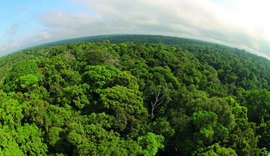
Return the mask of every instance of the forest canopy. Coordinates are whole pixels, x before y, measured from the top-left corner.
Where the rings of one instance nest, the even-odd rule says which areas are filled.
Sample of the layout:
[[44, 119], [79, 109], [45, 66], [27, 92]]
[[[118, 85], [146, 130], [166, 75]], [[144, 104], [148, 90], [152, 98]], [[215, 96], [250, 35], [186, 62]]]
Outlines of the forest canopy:
[[9, 55], [0, 58], [0, 155], [147, 155], [225, 155], [267, 155], [270, 147], [270, 61], [238, 49], [215, 44], [192, 40], [160, 36], [128, 35], [124, 36], [111, 36], [63, 41], [28, 49]]

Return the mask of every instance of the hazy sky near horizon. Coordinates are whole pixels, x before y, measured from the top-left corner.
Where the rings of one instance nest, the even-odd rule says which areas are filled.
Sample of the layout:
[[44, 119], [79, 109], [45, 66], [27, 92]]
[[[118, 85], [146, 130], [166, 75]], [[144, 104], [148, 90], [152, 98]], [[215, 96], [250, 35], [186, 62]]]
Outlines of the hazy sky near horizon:
[[192, 38], [215, 42], [236, 47], [241, 48], [265, 57], [270, 58], [270, 0], [26, 0], [11, 0], [1, 2], [0, 9], [0, 55], [30, 46], [62, 39], [96, 35], [117, 34], [153, 34]]

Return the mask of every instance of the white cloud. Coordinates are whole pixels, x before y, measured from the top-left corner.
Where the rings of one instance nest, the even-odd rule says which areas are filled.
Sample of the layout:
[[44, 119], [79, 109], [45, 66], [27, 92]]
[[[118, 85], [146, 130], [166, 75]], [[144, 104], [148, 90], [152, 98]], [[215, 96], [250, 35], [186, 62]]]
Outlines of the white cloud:
[[14, 23], [8, 27], [5, 31], [5, 35], [6, 37], [10, 37], [16, 34], [20, 25], [19, 23]]
[[6, 53], [7, 51], [12, 50], [16, 50], [22, 47], [22, 45], [23, 47], [22, 42], [11, 40], [10, 40], [8, 44], [0, 44], [0, 52], [3, 52], [1, 53], [0, 54], [1, 55], [7, 54]]
[[88, 9], [90, 13], [83, 12], [51, 11], [45, 12], [40, 16], [38, 16], [38, 23], [42, 25], [39, 32], [30, 36], [24, 41], [28, 46], [35, 37], [34, 43], [43, 42], [60, 39], [73, 37], [104, 34], [131, 33], [160, 34], [167, 35], [188, 37], [216, 42], [247, 49], [260, 55], [270, 58], [270, 46], [268, 46], [270, 39], [270, 12], [268, 8], [270, 4], [267, 0], [229, 0], [229, 2], [224, 0], [113, 0], [68, 0], [79, 8]]
[[103, 22], [107, 21], [111, 23], [117, 23], [112, 25], [111, 29], [118, 25], [122, 25], [126, 28], [121, 31], [126, 32], [132, 32], [136, 33], [136, 31], [143, 32], [151, 34], [155, 33], [162, 34], [167, 34], [177, 36], [182, 36], [184, 35], [195, 38], [213, 41], [239, 47], [240, 48], [244, 48], [265, 56], [270, 55], [265, 51], [263, 55], [261, 50], [268, 50], [262, 48], [262, 43], [266, 43], [269, 42], [270, 30], [270, 24], [266, 20], [270, 21], [270, 12], [267, 7], [269, 2], [265, 0], [252, 1], [246, 0], [230, 1], [232, 6], [225, 5], [217, 1], [209, 0], [135, 0], [131, 1], [121, 0], [112, 1], [108, 0], [101, 0], [97, 2], [94, 0], [72, 0], [76, 3], [96, 11], [103, 21]]
[[[97, 2], [93, 0], [74, 0], [74, 2], [83, 6], [87, 6], [90, 9], [95, 10], [104, 22], [117, 23], [110, 28], [112, 29], [118, 25], [122, 25], [126, 28], [121, 31], [128, 32], [136, 31], [150, 33], [168, 34], [176, 36], [186, 35], [192, 37], [214, 41], [244, 48], [257, 52], [263, 49], [261, 44], [269, 41], [270, 34], [266, 35], [266, 30], [270, 30], [270, 26], [265, 25], [265, 19], [262, 14], [267, 15], [266, 10], [270, 13], [266, 7], [267, 0], [252, 1], [240, 0], [232, 4], [231, 8], [216, 1], [206, 0], [136, 0], [130, 1], [118, 0], [114, 1], [106, 0], [101, 0]], [[258, 5], [255, 3], [261, 3]]]

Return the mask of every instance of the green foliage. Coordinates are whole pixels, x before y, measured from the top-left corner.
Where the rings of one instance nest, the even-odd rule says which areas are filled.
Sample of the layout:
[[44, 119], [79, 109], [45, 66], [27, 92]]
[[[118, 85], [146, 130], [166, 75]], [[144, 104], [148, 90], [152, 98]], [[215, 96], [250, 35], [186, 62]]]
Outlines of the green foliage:
[[35, 76], [31, 74], [30, 74], [23, 76], [19, 77], [19, 78], [16, 83], [18, 83], [18, 87], [19, 86], [23, 89], [27, 89], [31, 87], [36, 87], [34, 86], [38, 83], [39, 79]]
[[9, 91], [11, 90], [20, 91], [27, 89], [34, 86], [35, 85], [42, 79], [42, 75], [40, 74], [39, 69], [37, 65], [37, 61], [33, 60], [29, 60], [25, 61], [22, 61], [13, 66], [13, 67], [7, 76], [6, 81], [5, 89]]
[[197, 152], [193, 154], [195, 155], [204, 156], [237, 156], [236, 152], [232, 149], [230, 148], [222, 147], [217, 143], [215, 144], [214, 144], [206, 148], [198, 149], [200, 150], [196, 151]]
[[120, 71], [116, 68], [112, 66], [102, 66], [98, 65], [96, 66], [87, 66], [86, 69], [86, 73], [85, 71], [83, 78], [84, 76], [84, 81], [85, 81], [90, 84], [91, 90], [96, 92], [100, 92], [100, 89], [107, 87], [109, 82], [113, 80]]
[[10, 95], [7, 94], [2, 91], [0, 91], [0, 119], [1, 127], [6, 126], [8, 126], [12, 128], [19, 127], [21, 124], [21, 120], [23, 119], [23, 115], [22, 113], [23, 109], [18, 100], [17, 99], [12, 97], [15, 94], [11, 93], [10, 94]]
[[[90, 40], [99, 42], [82, 42], [38, 47], [0, 58], [0, 155], [135, 155], [211, 155], [215, 156], [238, 155], [266, 155], [270, 148], [270, 62], [265, 59], [249, 54], [241, 50], [203, 42], [159, 36], [124, 36], [119, 37], [109, 36]], [[101, 41], [106, 39], [110, 41]]]
[[270, 118], [270, 91], [264, 89], [262, 90], [251, 90], [244, 92], [241, 98], [242, 98], [242, 101], [241, 101], [248, 109], [248, 118], [252, 121], [258, 123], [264, 122], [269, 120]]
[[146, 156], [152, 156], [156, 154], [160, 148], [163, 148], [163, 144], [162, 143], [164, 139], [164, 137], [163, 136], [159, 136], [152, 133], [147, 133], [145, 136], [141, 137], [138, 138], [138, 142], [142, 147], [142, 152], [143, 150], [142, 154]]
[[171, 126], [169, 122], [168, 122], [166, 118], [157, 118], [157, 119], [149, 124], [149, 131], [152, 131], [157, 134], [160, 134], [166, 138], [164, 139], [169, 139], [174, 135], [175, 131]]
[[140, 95], [141, 95], [139, 91], [117, 85], [113, 87], [105, 89], [103, 93], [101, 95], [101, 100], [104, 108], [103, 109], [107, 113], [114, 116], [114, 118], [115, 128], [121, 130], [119, 131], [123, 131], [125, 130], [133, 136], [136, 136], [138, 132], [145, 120], [147, 116], [147, 111], [144, 107], [143, 104], [143, 100]]
[[201, 111], [193, 113], [191, 121], [194, 125], [196, 130], [197, 128], [199, 132], [196, 134], [198, 138], [198, 141], [201, 140], [206, 143], [212, 142], [214, 135], [215, 132], [214, 129], [216, 127], [217, 121], [217, 115], [214, 113], [212, 112]]
[[24, 108], [22, 104], [19, 103], [17, 96], [13, 93], [7, 94], [0, 90], [0, 111], [1, 115], [0, 117], [1, 127], [0, 129], [2, 138], [0, 140], [0, 147], [2, 154], [7, 155], [12, 155], [16, 154], [21, 155], [42, 155], [46, 154], [47, 150], [47, 145], [43, 141], [43, 135], [40, 129], [34, 124], [29, 124], [27, 123], [23, 124], [23, 112]]

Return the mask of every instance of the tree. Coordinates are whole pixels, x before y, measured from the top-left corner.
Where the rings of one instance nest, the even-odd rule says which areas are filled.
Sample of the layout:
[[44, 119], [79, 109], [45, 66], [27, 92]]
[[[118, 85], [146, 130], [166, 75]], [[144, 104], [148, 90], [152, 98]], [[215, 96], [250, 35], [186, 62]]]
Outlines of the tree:
[[26, 61], [22, 61], [14, 65], [10, 72], [7, 76], [5, 80], [5, 90], [12, 91], [10, 90], [16, 91], [20, 91], [25, 89], [31, 87], [36, 84], [40, 81], [42, 80], [42, 76], [38, 69], [37, 62], [36, 60], [24, 60]]
[[121, 130], [119, 131], [124, 131], [132, 136], [137, 136], [139, 131], [143, 125], [148, 114], [146, 108], [144, 108], [143, 104], [143, 100], [140, 95], [142, 94], [137, 90], [131, 89], [121, 86], [117, 85], [113, 87], [105, 89], [103, 93], [101, 95], [101, 100], [103, 107], [103, 111], [113, 116], [114, 116], [115, 120], [114, 119], [115, 125], [114, 123], [115, 128]]
[[236, 152], [232, 149], [230, 148], [222, 147], [217, 143], [216, 143], [212, 145], [207, 147], [208, 148], [204, 148], [198, 149], [195, 153], [194, 151], [194, 155], [203, 156], [237, 156]]
[[164, 93], [163, 94], [160, 88], [157, 92], [156, 94], [155, 92], [155, 97], [154, 101], [151, 101], [151, 119], [155, 118], [154, 117], [154, 113], [155, 109], [161, 105], [164, 101], [165, 96]]

